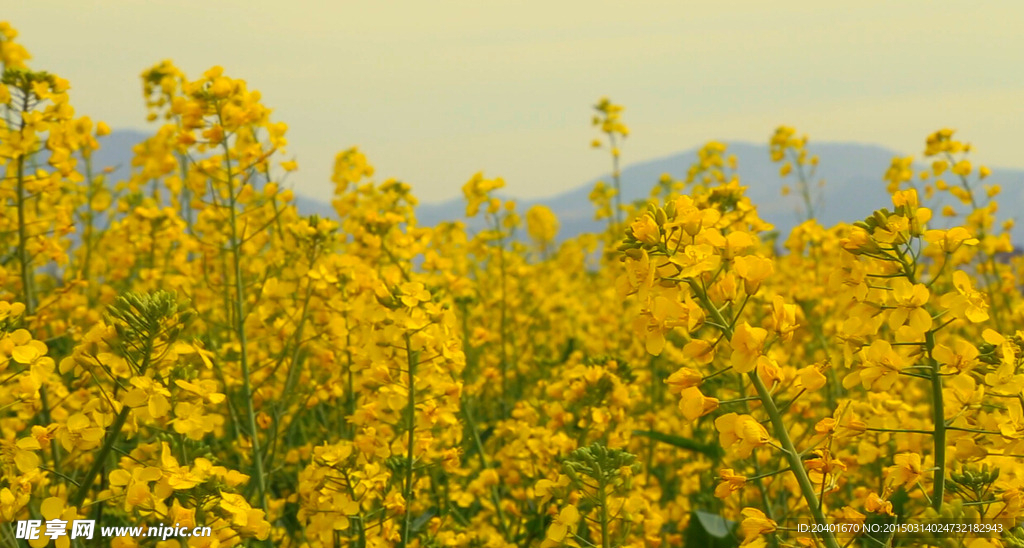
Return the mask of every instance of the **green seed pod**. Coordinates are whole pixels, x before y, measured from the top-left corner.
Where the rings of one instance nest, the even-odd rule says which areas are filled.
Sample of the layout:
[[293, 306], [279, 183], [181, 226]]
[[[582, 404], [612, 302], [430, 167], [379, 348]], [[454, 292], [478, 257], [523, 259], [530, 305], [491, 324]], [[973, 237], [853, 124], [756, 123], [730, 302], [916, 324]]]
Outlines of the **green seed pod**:
[[881, 226], [887, 223], [888, 216], [880, 210], [878, 210], [873, 213], [873, 218], [875, 222], [875, 226]]
[[658, 208], [655, 215], [655, 219], [658, 225], [660, 226], [664, 225], [667, 221], [667, 217], [666, 213], [662, 208]]
[[665, 208], [666, 215], [670, 219], [675, 219], [676, 215], [676, 209], [674, 201], [669, 201]]

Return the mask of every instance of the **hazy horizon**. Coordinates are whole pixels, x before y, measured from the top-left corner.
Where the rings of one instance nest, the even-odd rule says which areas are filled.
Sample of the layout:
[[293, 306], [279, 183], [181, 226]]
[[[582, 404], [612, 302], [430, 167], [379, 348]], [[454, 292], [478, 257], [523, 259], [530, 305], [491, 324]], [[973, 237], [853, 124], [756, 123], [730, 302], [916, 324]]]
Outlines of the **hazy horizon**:
[[360, 4], [306, 2], [281, 10], [279, 2], [222, 2], [56, 1], [25, 2], [7, 8], [3, 17], [20, 31], [19, 41], [33, 54], [32, 67], [57, 73], [71, 81], [75, 110], [118, 128], [148, 131], [138, 74], [163, 59], [172, 59], [193, 78], [215, 64], [261, 91], [276, 120], [289, 123], [289, 153], [299, 161], [300, 171], [289, 178], [299, 192], [319, 199], [330, 195], [329, 171], [335, 152], [359, 145], [383, 177], [394, 176], [409, 182], [424, 202], [456, 197], [463, 183], [477, 170], [507, 179], [509, 193], [526, 198], [554, 195], [609, 171], [607, 152], [590, 150], [592, 104], [603, 95], [626, 106], [625, 120], [633, 132], [622, 149], [626, 165], [675, 154], [713, 139], [764, 144], [777, 125], [792, 125], [815, 140], [877, 145], [919, 157], [927, 133], [948, 126], [976, 147], [975, 163], [1008, 168], [1023, 168], [1016, 130], [1024, 116], [1024, 73], [1024, 39], [1018, 31], [1024, 4], [999, 0], [971, 10], [951, 1], [861, 2], [854, 9], [810, 2], [727, 2], [713, 4], [654, 1], [625, 6], [612, 2], [467, 2]]

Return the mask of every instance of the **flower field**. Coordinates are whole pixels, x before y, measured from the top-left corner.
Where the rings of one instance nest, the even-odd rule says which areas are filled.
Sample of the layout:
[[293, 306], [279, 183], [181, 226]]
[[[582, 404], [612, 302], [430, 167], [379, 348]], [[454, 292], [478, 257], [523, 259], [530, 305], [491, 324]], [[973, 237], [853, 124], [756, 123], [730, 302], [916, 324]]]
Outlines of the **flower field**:
[[[1024, 546], [1024, 307], [1022, 263], [997, 212], [1000, 188], [985, 181], [991, 171], [972, 162], [975, 151], [950, 129], [929, 134], [919, 158], [896, 158], [878, 181], [893, 197], [868, 217], [825, 228], [814, 219], [819, 196], [812, 145], [792, 128], [780, 127], [770, 139], [771, 153], [805, 222], [783, 235], [759, 217], [725, 145], [709, 142], [684, 178], [653, 181], [649, 201], [622, 203], [619, 153], [629, 133], [621, 106], [602, 99], [594, 109], [595, 160], [612, 166], [611, 180], [594, 188], [590, 206], [606, 232], [559, 239], [559, 220], [543, 205], [523, 211], [499, 194], [504, 181], [477, 173], [463, 185], [467, 218], [425, 228], [416, 222], [416, 199], [405, 182], [379, 178], [358, 148], [341, 151], [334, 160], [334, 217], [301, 216], [284, 181], [298, 166], [286, 158], [287, 130], [254, 89], [217, 67], [195, 77], [164, 61], [141, 74], [152, 129], [120, 179], [91, 160], [111, 128], [75, 111], [68, 81], [34, 68], [12, 25], [0, 23], [0, 491], [0, 546], [204, 547], [725, 547]], [[74, 520], [94, 520], [98, 525], [211, 527], [211, 537], [71, 539]], [[62, 523], [60, 531], [25, 540], [16, 525], [27, 520]]]

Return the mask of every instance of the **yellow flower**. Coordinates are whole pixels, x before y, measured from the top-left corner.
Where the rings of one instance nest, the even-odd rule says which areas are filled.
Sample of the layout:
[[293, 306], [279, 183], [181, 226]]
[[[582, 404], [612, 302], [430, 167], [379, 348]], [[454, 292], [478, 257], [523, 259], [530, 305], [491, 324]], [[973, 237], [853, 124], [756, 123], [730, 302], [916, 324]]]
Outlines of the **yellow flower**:
[[745, 476], [734, 473], [733, 469], [720, 469], [719, 476], [720, 481], [716, 487], [714, 494], [717, 498], [726, 499], [732, 494], [740, 490], [745, 486], [747, 478]]
[[687, 388], [699, 386], [703, 381], [703, 375], [697, 371], [686, 367], [682, 367], [670, 375], [665, 381], [669, 388], [669, 392], [673, 394], [678, 394]]
[[928, 288], [923, 284], [913, 284], [904, 278], [895, 278], [892, 284], [892, 295], [896, 305], [889, 318], [889, 325], [891, 329], [896, 330], [905, 324], [909, 326], [918, 339], [923, 339], [925, 332], [931, 328], [932, 322], [931, 316], [923, 307], [928, 302], [930, 295]]
[[922, 459], [920, 453], [915, 452], [899, 453], [894, 458], [894, 465], [887, 469], [887, 475], [893, 489], [901, 486], [905, 486], [909, 489], [916, 485], [923, 475], [922, 464]]
[[527, 231], [531, 238], [537, 243], [542, 246], [546, 245], [555, 239], [559, 229], [559, 223], [557, 217], [548, 207], [541, 205], [533, 205], [526, 213]]
[[883, 499], [876, 493], [872, 492], [868, 496], [865, 502], [865, 510], [870, 513], [883, 514], [894, 516], [892, 503]]
[[[756, 244], [754, 237], [749, 232], [736, 231], [728, 233], [723, 242], [713, 242], [713, 245], [722, 249], [722, 255], [726, 258], [737, 258], [738, 255]], [[758, 264], [750, 269], [751, 273], [755, 278], [760, 276], [766, 268], [761, 261], [754, 261]], [[757, 259], [768, 260], [758, 257], [752, 257]], [[713, 233], [709, 230], [709, 234]]]
[[684, 356], [698, 364], [703, 365], [710, 363], [714, 360], [715, 352], [715, 348], [710, 342], [699, 339], [693, 339], [683, 347], [683, 352]]
[[959, 373], [971, 371], [976, 365], [979, 354], [979, 350], [967, 340], [957, 338], [952, 344], [952, 347], [942, 344], [936, 345], [933, 351], [933, 356], [943, 367], [945, 371], [954, 371]]
[[945, 253], [951, 253], [955, 252], [963, 245], [977, 245], [980, 241], [972, 236], [964, 227], [955, 227], [948, 230], [929, 230], [924, 233], [923, 238], [930, 243], [937, 246]]
[[803, 388], [810, 391], [818, 390], [826, 384], [826, 378], [822, 373], [820, 368], [816, 365], [811, 365], [798, 370], [798, 377]]
[[653, 355], [660, 355], [666, 343], [665, 335], [674, 328], [678, 326], [688, 326], [693, 327], [699, 317], [693, 307], [687, 306], [672, 298], [659, 295], [653, 299], [653, 305], [649, 310], [645, 310], [634, 319], [633, 326], [635, 331], [644, 341], [647, 352]]
[[421, 282], [404, 282], [399, 289], [400, 299], [402, 303], [409, 307], [415, 307], [421, 303], [430, 301], [431, 295]]
[[18, 472], [25, 474], [30, 474], [38, 469], [41, 461], [36, 452], [42, 449], [41, 443], [34, 437], [30, 436], [16, 440], [0, 440], [0, 463], [8, 463], [13, 462]]
[[762, 355], [756, 359], [756, 375], [762, 380], [769, 390], [773, 389], [776, 383], [782, 379], [778, 362], [774, 359], [766, 355]]
[[709, 272], [718, 268], [721, 263], [721, 256], [714, 253], [714, 248], [708, 244], [696, 244], [692, 245], [688, 245], [680, 252], [676, 253], [669, 258], [671, 263], [679, 267], [680, 271], [676, 277], [683, 278], [695, 277], [705, 272]]
[[137, 376], [132, 378], [130, 382], [134, 388], [128, 391], [123, 398], [123, 403], [145, 418], [150, 419], [158, 419], [167, 415], [171, 408], [168, 398], [171, 394], [162, 384], [150, 378]]
[[866, 349], [861, 352], [862, 367], [850, 373], [843, 381], [844, 387], [849, 388], [859, 383], [865, 388], [876, 390], [890, 390], [904, 368], [908, 365], [907, 359], [893, 349], [888, 341], [881, 339], [877, 339]]
[[58, 432], [58, 438], [65, 450], [70, 451], [77, 449], [82, 450], [86, 450], [94, 448], [98, 446], [104, 435], [104, 429], [98, 426], [95, 426], [88, 416], [82, 413], [76, 413], [68, 418], [66, 422]]
[[654, 218], [649, 215], [644, 214], [633, 221], [630, 226], [630, 231], [637, 241], [650, 245], [656, 245], [660, 243], [661, 239], [661, 235], [660, 228]]
[[504, 187], [504, 182], [502, 178], [490, 179], [485, 179], [482, 172], [478, 172], [464, 185], [462, 190], [467, 201], [466, 214], [467, 217], [475, 217], [479, 212], [480, 206], [490, 200], [489, 193]]
[[353, 501], [349, 493], [336, 493], [332, 494], [330, 505], [335, 511], [332, 516], [334, 520], [332, 529], [339, 531], [348, 529], [350, 524], [349, 516], [355, 516], [359, 514], [360, 510], [360, 505], [357, 501]]
[[702, 416], [706, 415], [717, 408], [719, 403], [718, 399], [705, 396], [695, 385], [682, 390], [680, 394], [679, 408], [688, 421], [692, 421]]
[[739, 373], [748, 373], [756, 367], [757, 359], [761, 354], [763, 345], [767, 337], [766, 329], [753, 327], [745, 321], [736, 327], [731, 342], [733, 350], [731, 360], [733, 368]]
[[616, 288], [620, 298], [636, 293], [642, 302], [646, 302], [649, 292], [654, 287], [656, 270], [655, 263], [650, 258], [646, 250], [639, 249], [634, 257], [626, 258], [626, 271], [616, 279]]
[[542, 479], [537, 482], [534, 489], [535, 496], [547, 501], [552, 495], [552, 491], [567, 488], [570, 484], [570, 478], [566, 475], [560, 473], [556, 482], [548, 479]]
[[777, 523], [766, 516], [762, 511], [755, 508], [747, 507], [740, 512], [744, 519], [740, 522], [740, 530], [743, 536], [743, 540], [741, 545], [746, 545], [756, 540], [757, 537], [773, 532], [777, 530]]
[[980, 446], [974, 439], [965, 437], [957, 440], [955, 444], [955, 459], [965, 461], [975, 461], [987, 457], [989, 453], [986, 449]]
[[997, 425], [999, 430], [1003, 437], [1010, 439], [1020, 439], [1024, 438], [1024, 409], [1019, 401], [1015, 400], [1010, 400], [1006, 405], [1007, 410], [1005, 414], [1000, 414], [997, 419]]
[[772, 300], [772, 307], [771, 326], [773, 331], [784, 341], [788, 341], [792, 339], [794, 333], [799, 326], [797, 321], [799, 307], [795, 304], [786, 304], [781, 295], [775, 295]]
[[860, 227], [855, 226], [850, 232], [848, 237], [840, 239], [840, 243], [844, 249], [856, 255], [875, 253], [880, 250], [878, 243], [873, 239], [871, 234], [866, 230]]
[[[72, 522], [80, 517], [76, 508], [67, 506], [66, 501], [60, 497], [50, 497], [42, 501], [40, 508], [40, 513], [43, 518], [48, 521], [60, 520], [65, 522], [65, 535], [56, 538], [55, 545], [59, 548], [67, 548], [71, 545], [69, 534], [71, 532]], [[44, 540], [48, 537], [43, 537]]]
[[961, 160], [954, 165], [951, 170], [955, 174], [964, 177], [968, 176], [971, 173], [972, 169], [971, 163], [967, 160]]
[[195, 519], [196, 509], [183, 507], [178, 500], [174, 499], [169, 510], [168, 517], [169, 522], [176, 524], [180, 523], [182, 527], [195, 527], [196, 523]]
[[742, 256], [734, 258], [734, 264], [736, 273], [744, 282], [745, 289], [748, 295], [752, 295], [757, 292], [760, 286], [774, 271], [774, 266], [772, 260], [761, 257], [752, 255], [750, 256]]
[[546, 534], [546, 538], [552, 541], [559, 542], [565, 542], [569, 536], [573, 533], [580, 519], [580, 514], [577, 508], [573, 505], [568, 505], [561, 510], [549, 527]]
[[984, 293], [973, 289], [969, 276], [961, 270], [953, 272], [954, 291], [946, 294], [940, 300], [940, 304], [949, 310], [955, 317], [968, 320], [973, 323], [979, 323], [985, 321], [989, 318], [987, 301]]
[[176, 380], [175, 384], [182, 389], [203, 399], [204, 402], [216, 405], [224, 401], [226, 398], [225, 394], [217, 392], [218, 388], [217, 382], [210, 379], [204, 379], [196, 382], [192, 382], [181, 380]]
[[771, 439], [764, 427], [749, 415], [739, 415], [735, 413], [729, 413], [718, 417], [715, 421], [715, 427], [719, 432], [721, 445], [725, 448], [735, 451], [736, 456], [743, 458], [748, 457], [754, 448], [767, 444]]
[[192, 440], [201, 440], [205, 434], [212, 432], [223, 421], [223, 417], [219, 415], [207, 415], [202, 404], [184, 401], [180, 401], [173, 408], [175, 418], [170, 421], [175, 432], [186, 435]]

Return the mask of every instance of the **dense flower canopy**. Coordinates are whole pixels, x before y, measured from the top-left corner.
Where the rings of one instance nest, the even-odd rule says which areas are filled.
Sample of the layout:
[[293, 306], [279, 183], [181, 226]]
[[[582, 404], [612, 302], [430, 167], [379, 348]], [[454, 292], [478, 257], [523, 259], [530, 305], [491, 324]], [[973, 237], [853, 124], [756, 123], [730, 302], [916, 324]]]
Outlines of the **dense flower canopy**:
[[[628, 135], [623, 107], [603, 98], [595, 107], [596, 147], [609, 149], [613, 176], [591, 193], [597, 219], [607, 222], [606, 232], [559, 239], [559, 219], [543, 205], [520, 212], [516, 203], [496, 196], [505, 181], [478, 172], [463, 187], [470, 226], [459, 220], [421, 227], [410, 184], [380, 179], [357, 147], [336, 155], [332, 218], [299, 215], [281, 177], [300, 166], [286, 158], [287, 128], [246, 84], [215, 66], [194, 80], [165, 60], [142, 73], [143, 98], [155, 130], [139, 146], [123, 181], [92, 160], [111, 128], [74, 112], [69, 82], [32, 68], [12, 26], [0, 27], [0, 174], [0, 546], [13, 545], [17, 521], [96, 519], [103, 525], [209, 525], [212, 537], [100, 539], [112, 546], [422, 546], [492, 547], [843, 546], [854, 538], [866, 545], [1024, 546], [1024, 346], [1021, 262], [996, 216], [999, 187], [984, 182], [991, 170], [971, 163], [972, 148], [946, 128], [927, 137], [923, 164], [899, 157], [879, 179], [893, 198], [868, 217], [825, 228], [814, 219], [822, 195], [808, 138], [785, 126], [774, 132], [769, 149], [807, 221], [781, 235], [758, 215], [725, 144], [710, 142], [684, 177], [655, 180], [649, 201], [622, 204], [619, 162]], [[839, 533], [799, 525], [935, 523], [975, 524], [956, 533]], [[56, 546], [81, 542], [53, 533]]]

